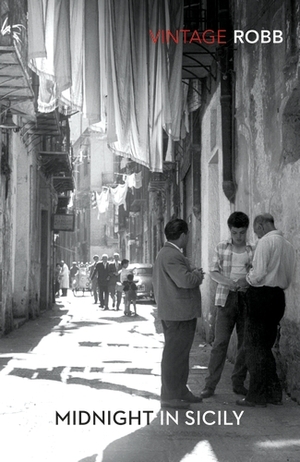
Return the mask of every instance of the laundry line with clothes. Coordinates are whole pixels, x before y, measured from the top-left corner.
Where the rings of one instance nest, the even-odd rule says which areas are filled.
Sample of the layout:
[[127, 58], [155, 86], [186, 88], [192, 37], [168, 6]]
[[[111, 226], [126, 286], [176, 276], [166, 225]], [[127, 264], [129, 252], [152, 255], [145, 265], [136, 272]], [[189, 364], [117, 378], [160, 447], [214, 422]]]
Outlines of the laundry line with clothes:
[[104, 213], [108, 210], [109, 204], [112, 203], [117, 206], [123, 205], [126, 211], [126, 199], [128, 188], [132, 189], [133, 188], [137, 189], [141, 188], [142, 184], [142, 172], [137, 173], [133, 173], [129, 175], [124, 174], [122, 175], [124, 183], [115, 185], [103, 185], [101, 192], [93, 191], [91, 194], [91, 204], [92, 208], [98, 209], [98, 217], [99, 219], [99, 214]]

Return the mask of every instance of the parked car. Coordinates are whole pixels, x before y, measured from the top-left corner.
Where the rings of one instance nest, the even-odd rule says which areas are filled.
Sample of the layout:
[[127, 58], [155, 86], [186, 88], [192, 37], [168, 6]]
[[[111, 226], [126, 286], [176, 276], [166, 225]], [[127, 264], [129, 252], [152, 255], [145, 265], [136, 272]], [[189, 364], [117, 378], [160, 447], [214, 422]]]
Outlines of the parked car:
[[134, 279], [138, 288], [137, 294], [137, 298], [142, 299], [149, 299], [154, 300], [153, 283], [152, 281], [153, 277], [153, 265], [145, 263], [134, 263], [129, 266], [129, 269], [134, 273]]

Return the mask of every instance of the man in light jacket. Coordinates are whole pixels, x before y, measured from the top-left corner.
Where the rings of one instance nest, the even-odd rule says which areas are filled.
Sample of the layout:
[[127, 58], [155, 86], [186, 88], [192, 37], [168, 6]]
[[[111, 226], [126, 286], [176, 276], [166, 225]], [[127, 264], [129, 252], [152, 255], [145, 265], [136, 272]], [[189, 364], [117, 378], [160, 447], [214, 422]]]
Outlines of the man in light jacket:
[[67, 292], [69, 288], [69, 268], [67, 264], [62, 260], [60, 264], [62, 269], [61, 268], [60, 277], [60, 286], [62, 290], [62, 296], [67, 296]]
[[164, 333], [165, 341], [161, 365], [161, 378], [162, 382], [161, 393], [161, 407], [182, 408], [188, 408], [190, 403], [200, 403], [202, 399], [194, 395], [187, 386], [189, 371], [189, 356], [193, 341], [197, 322], [197, 317], [201, 317], [201, 298], [199, 286], [203, 280], [203, 274], [202, 269], [192, 269], [187, 258], [183, 255], [182, 251], [186, 246], [188, 239], [188, 225], [184, 220], [174, 219], [165, 226], [165, 233], [167, 241], [158, 254], [153, 271], [153, 280], [154, 292], [157, 303], [158, 317], [161, 321]]

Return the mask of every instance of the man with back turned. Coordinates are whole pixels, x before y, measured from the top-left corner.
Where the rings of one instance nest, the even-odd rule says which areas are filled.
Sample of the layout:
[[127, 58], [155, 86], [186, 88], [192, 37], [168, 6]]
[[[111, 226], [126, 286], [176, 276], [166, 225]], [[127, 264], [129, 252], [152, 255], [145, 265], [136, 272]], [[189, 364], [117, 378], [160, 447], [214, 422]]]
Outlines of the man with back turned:
[[167, 241], [158, 254], [153, 268], [153, 280], [154, 292], [157, 303], [158, 313], [158, 318], [161, 319], [165, 341], [161, 365], [161, 407], [179, 408], [188, 408], [190, 403], [202, 402], [201, 398], [194, 395], [187, 386], [189, 371], [189, 356], [193, 341], [197, 322], [197, 317], [201, 317], [201, 297], [199, 287], [203, 280], [203, 274], [202, 269], [192, 269], [187, 258], [183, 255], [182, 251], [186, 246], [188, 239], [188, 225], [184, 220], [175, 219], [167, 223], [165, 230], [165, 234]]

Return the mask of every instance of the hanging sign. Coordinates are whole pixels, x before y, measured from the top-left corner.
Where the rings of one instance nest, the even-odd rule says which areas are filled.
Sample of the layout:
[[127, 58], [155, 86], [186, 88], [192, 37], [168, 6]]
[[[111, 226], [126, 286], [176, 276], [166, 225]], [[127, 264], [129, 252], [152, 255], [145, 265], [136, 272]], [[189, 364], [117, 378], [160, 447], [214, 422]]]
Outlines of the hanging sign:
[[52, 217], [52, 230], [55, 231], [74, 231], [75, 223], [75, 215], [73, 214], [53, 214]]

